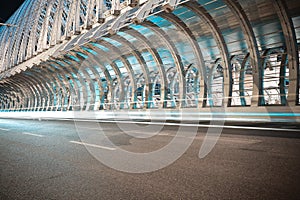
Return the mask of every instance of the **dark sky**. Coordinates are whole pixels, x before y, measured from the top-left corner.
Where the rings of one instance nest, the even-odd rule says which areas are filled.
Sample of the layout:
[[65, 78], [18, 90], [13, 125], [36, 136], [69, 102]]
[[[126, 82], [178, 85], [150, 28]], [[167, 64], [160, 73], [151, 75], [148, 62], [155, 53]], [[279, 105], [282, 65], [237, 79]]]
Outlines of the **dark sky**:
[[20, 6], [25, 0], [1, 0], [0, 7], [0, 22], [4, 22], [8, 20], [8, 19]]

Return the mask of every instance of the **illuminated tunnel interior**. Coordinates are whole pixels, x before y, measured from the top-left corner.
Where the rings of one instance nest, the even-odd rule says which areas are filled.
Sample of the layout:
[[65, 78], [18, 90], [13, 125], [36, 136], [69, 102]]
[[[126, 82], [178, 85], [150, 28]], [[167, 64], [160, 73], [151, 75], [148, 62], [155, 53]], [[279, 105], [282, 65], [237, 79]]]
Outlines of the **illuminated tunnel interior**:
[[0, 108], [2, 112], [19, 111], [76, 111], [138, 109], [189, 109], [199, 110], [209, 107], [235, 107], [238, 111], [242, 108], [275, 106], [282, 107], [299, 107], [299, 83], [300, 5], [297, 0], [236, 0], [219, 0], [177, 1], [171, 0], [127, 1], [88, 1], [84, 0], [74, 1], [67, 0], [43, 1], [27, 0], [8, 21], [9, 24], [17, 24], [17, 26], [1, 27], [0, 32]]

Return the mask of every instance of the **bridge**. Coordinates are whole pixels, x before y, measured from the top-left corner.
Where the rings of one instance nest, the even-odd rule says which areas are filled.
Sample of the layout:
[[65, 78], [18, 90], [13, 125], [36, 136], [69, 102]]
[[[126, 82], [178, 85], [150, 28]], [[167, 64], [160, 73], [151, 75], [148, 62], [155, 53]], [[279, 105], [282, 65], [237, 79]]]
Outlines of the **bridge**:
[[205, 199], [299, 199], [300, 161], [300, 97], [299, 52], [300, 38], [300, 0], [25, 0], [21, 7], [0, 28], [0, 147], [1, 179], [0, 199]]
[[[125, 110], [130, 113], [138, 110], [142, 112], [162, 110], [169, 112], [173, 110], [188, 111], [198, 113], [213, 113], [212, 108], [222, 108], [231, 113], [273, 113], [273, 117], [278, 117], [275, 113], [286, 113], [287, 118], [291, 113], [297, 113], [291, 117], [299, 121], [299, 74], [300, 4], [294, 0], [247, 1], [213, 0], [186, 1], [174, 0], [120, 0], [45, 0], [41, 1], [27, 0], [7, 21], [8, 26], [2, 26], [0, 32], [0, 103], [2, 114], [13, 115], [26, 112], [34, 113], [38, 112], [51, 113], [58, 111], [89, 111], [100, 112]], [[236, 114], [238, 119], [243, 115]]]

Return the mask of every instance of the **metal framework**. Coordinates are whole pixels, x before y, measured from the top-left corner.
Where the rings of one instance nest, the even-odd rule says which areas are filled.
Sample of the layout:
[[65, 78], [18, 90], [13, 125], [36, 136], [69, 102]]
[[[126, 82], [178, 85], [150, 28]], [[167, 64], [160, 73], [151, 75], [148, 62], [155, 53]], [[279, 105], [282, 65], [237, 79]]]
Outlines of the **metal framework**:
[[148, 109], [164, 108], [181, 109], [204, 109], [208, 107], [260, 107], [274, 105], [295, 107], [300, 104], [299, 92], [300, 88], [299, 62], [300, 28], [300, 3], [296, 0], [152, 0], [26, 0], [7, 22], [10, 26], [0, 26], [0, 111], [66, 111], [71, 110], [86, 111], [95, 110]]

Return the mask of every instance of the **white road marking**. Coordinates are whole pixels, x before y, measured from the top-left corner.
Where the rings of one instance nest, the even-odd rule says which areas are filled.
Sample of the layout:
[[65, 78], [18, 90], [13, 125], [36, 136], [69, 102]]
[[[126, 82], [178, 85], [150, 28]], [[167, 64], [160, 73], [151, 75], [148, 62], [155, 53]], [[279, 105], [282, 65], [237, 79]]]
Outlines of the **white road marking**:
[[70, 141], [68, 142], [81, 145], [88, 146], [98, 148], [109, 150], [114, 151], [112, 150], [116, 150], [116, 148], [114, 148], [103, 146], [92, 144], [82, 142], [74, 141]]
[[219, 125], [214, 125], [196, 124], [192, 124], [176, 123], [158, 122], [145, 122], [129, 121], [125, 121], [101, 120], [96, 121], [99, 122], [118, 123], [137, 124], [152, 125], [150, 124], [157, 125], [161, 125], [176, 126], [195, 127], [215, 128], [219, 128], [238, 129], [259, 130], [263, 130], [280, 131], [296, 132], [300, 132], [300, 129], [294, 129], [276, 128], [258, 127], [241, 126], [237, 126]]
[[22, 134], [27, 135], [38, 137], [46, 137], [43, 135], [37, 134], [26, 132], [22, 132]]
[[[159, 122], [149, 122], [129, 121], [125, 121], [105, 120], [100, 120], [76, 119], [76, 121], [89, 122], [94, 122], [99, 123], [97, 122], [108, 123], [115, 123], [134, 124], [153, 125], [161, 125], [176, 126], [195, 127], [214, 128], [219, 128], [238, 129], [258, 130], [279, 131], [296, 132], [300, 132], [300, 129], [296, 129], [278, 128], [256, 127], [242, 126], [238, 126], [220, 125], [216, 125], [196, 124], [191, 124], [179, 123]], [[79, 126], [76, 128], [91, 129], [97, 130], [99, 128], [95, 128], [83, 127]], [[1, 129], [3, 130], [8, 130], [10, 129]]]
[[[224, 128], [237, 129], [241, 129], [256, 130], [264, 130], [279, 131], [297, 132], [300, 132], [300, 129], [291, 129], [275, 128], [259, 127], [255, 127], [239, 126], [224, 126]], [[223, 126], [218, 126], [221, 127]]]
[[7, 131], [9, 131], [9, 129], [0, 128], [0, 130]]
[[84, 129], [97, 130], [102, 130], [100, 128], [100, 124], [98, 128], [84, 127], [80, 126], [76, 126], [76, 128], [80, 129]]

